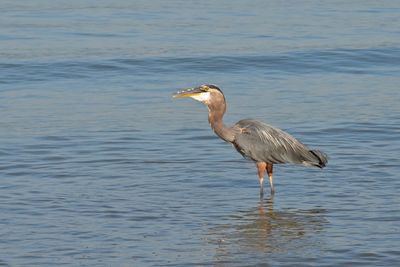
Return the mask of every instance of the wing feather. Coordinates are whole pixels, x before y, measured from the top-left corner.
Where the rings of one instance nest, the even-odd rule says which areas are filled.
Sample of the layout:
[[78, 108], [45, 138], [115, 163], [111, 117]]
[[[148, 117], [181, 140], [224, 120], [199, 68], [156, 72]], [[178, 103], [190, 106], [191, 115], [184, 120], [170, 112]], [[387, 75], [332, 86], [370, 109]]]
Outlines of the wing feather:
[[289, 134], [279, 129], [256, 120], [248, 119], [240, 121], [233, 126], [238, 129], [240, 133], [236, 135], [234, 142], [233, 142], [236, 149], [245, 157], [258, 162], [281, 163], [298, 163], [308, 165], [318, 165], [318, 160], [310, 151], [306, 146]]

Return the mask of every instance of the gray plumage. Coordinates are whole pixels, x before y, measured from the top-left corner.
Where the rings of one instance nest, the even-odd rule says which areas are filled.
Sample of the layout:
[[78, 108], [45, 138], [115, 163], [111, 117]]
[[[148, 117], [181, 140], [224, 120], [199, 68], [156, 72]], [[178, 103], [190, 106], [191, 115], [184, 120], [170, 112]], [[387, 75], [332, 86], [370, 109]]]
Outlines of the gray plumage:
[[302, 164], [308, 166], [314, 166], [323, 168], [327, 162], [327, 158], [325, 154], [319, 151], [313, 151], [289, 134], [277, 128], [259, 121], [251, 119], [245, 119], [238, 122], [233, 126], [243, 130], [236, 135], [233, 144], [237, 151], [245, 157], [258, 162], [268, 162], [273, 164], [282, 163], [287, 163]]

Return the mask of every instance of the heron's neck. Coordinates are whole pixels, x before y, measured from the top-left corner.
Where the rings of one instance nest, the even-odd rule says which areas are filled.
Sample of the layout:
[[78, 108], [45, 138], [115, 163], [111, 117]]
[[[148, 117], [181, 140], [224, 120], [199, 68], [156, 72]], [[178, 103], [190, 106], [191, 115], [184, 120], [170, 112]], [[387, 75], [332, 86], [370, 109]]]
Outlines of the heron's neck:
[[234, 132], [232, 128], [226, 126], [223, 122], [223, 118], [225, 111], [225, 105], [221, 108], [216, 109], [212, 107], [209, 106], [209, 114], [208, 119], [211, 126], [211, 127], [218, 136], [222, 139], [227, 142], [233, 142], [234, 140]]

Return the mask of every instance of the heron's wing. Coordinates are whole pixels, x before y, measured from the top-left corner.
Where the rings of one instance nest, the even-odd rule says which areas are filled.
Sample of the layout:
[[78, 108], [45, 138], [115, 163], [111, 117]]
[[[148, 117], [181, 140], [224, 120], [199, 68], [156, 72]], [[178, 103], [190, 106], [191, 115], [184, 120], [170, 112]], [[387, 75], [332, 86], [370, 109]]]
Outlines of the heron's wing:
[[279, 129], [256, 120], [246, 119], [240, 121], [233, 126], [239, 130], [233, 143], [236, 149], [245, 157], [258, 162], [281, 163], [300, 163], [314, 165], [314, 161], [318, 162], [315, 157], [306, 146], [287, 133]]

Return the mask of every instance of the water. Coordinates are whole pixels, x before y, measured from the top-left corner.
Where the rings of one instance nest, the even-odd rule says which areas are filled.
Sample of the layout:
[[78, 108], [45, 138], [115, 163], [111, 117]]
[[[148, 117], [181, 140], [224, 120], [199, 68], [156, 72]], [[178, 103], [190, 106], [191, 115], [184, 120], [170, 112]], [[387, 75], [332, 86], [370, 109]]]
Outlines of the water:
[[[397, 266], [400, 262], [400, 156], [400, 77], [400, 4], [396, 1], [251, 1], [200, 1], [72, 1], [2, 1], [0, 25], [0, 175], [0, 266], [356, 266]], [[204, 83], [215, 83], [224, 90], [228, 103], [227, 124], [243, 118], [253, 117], [287, 130], [303, 142], [326, 152], [330, 158], [327, 168], [320, 170], [288, 165], [275, 167], [275, 198], [269, 197], [267, 186], [264, 200], [259, 201], [256, 168], [213, 134], [208, 125], [205, 107], [188, 99], [174, 100], [170, 97], [175, 91]]]

